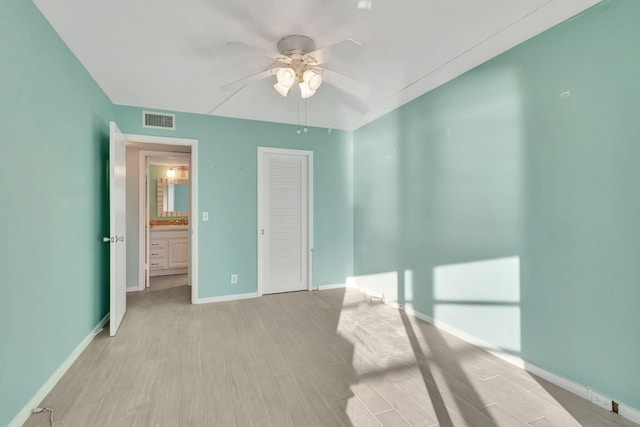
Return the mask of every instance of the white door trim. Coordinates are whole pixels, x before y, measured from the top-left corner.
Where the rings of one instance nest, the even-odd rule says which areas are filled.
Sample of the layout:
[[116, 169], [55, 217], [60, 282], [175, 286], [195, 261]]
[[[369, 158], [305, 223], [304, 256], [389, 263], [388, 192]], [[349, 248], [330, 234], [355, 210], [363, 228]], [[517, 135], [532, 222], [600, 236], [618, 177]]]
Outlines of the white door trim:
[[[189, 270], [191, 282], [191, 300], [192, 304], [197, 303], [198, 297], [198, 227], [199, 221], [198, 198], [198, 139], [191, 139], [153, 136], [133, 134], [125, 134], [126, 140], [130, 142], [147, 143], [170, 145], [191, 146], [191, 159], [189, 175], [190, 180], [191, 200], [189, 224], [190, 234], [190, 259]], [[144, 241], [143, 229], [141, 229], [142, 236], [140, 241]], [[144, 270], [144, 264], [140, 267]], [[140, 260], [143, 264], [144, 259]]]
[[150, 161], [149, 164], [155, 164], [151, 160], [153, 157], [183, 157], [188, 158], [190, 163], [191, 153], [177, 152], [149, 151], [140, 149], [138, 156], [138, 164], [139, 175], [138, 179], [139, 187], [139, 245], [138, 251], [139, 255], [138, 290], [141, 291], [145, 289], [145, 283], [148, 283], [149, 275], [149, 270], [145, 270], [145, 265], [148, 265], [149, 261], [148, 250], [149, 252], [149, 235], [145, 235], [145, 228], [149, 220], [149, 207], [147, 202], [149, 199], [149, 186], [145, 185], [147, 177], [147, 157]]
[[264, 259], [263, 248], [261, 236], [261, 231], [264, 227], [266, 213], [261, 203], [261, 196], [265, 190], [265, 183], [263, 177], [264, 170], [263, 169], [262, 155], [266, 153], [298, 155], [302, 155], [307, 157], [308, 213], [308, 220], [307, 224], [308, 230], [308, 246], [307, 250], [308, 270], [308, 290], [312, 291], [312, 274], [313, 270], [312, 266], [313, 244], [313, 151], [267, 147], [259, 147], [257, 149], [257, 205], [258, 209], [257, 216], [257, 233], [258, 255], [258, 274], [257, 295], [262, 297], [263, 293], [264, 278], [263, 275]]

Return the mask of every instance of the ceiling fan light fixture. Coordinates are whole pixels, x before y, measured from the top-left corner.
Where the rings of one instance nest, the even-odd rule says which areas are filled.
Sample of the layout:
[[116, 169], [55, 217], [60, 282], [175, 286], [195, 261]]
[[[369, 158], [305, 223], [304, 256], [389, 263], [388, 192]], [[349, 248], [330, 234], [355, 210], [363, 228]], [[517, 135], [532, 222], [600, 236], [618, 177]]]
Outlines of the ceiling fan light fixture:
[[312, 96], [316, 93], [316, 90], [312, 90], [306, 82], [300, 82], [299, 85], [301, 93], [301, 97], [302, 99], [306, 99]]
[[320, 86], [322, 84], [323, 80], [322, 74], [312, 69], [307, 69], [303, 74], [303, 81], [308, 85], [309, 89], [315, 92]]
[[284, 97], [287, 97], [288, 92], [290, 88], [283, 85], [279, 82], [278, 82], [273, 85], [273, 86], [276, 91]]
[[296, 76], [295, 71], [290, 68], [284, 67], [277, 70], [276, 75], [278, 83], [283, 87], [288, 89], [294, 85]]
[[[362, 53], [362, 46], [359, 42], [349, 39], [318, 49], [311, 38], [301, 35], [286, 35], [278, 43], [278, 52], [273, 52], [268, 49], [253, 47], [236, 42], [228, 43], [234, 45], [248, 47], [260, 54], [275, 59], [274, 63], [262, 71], [220, 87], [225, 90], [235, 90], [235, 92], [226, 98], [208, 113], [211, 114], [238, 92], [250, 83], [264, 79], [276, 77], [273, 87], [282, 97], [287, 97], [290, 90], [297, 84], [294, 94], [297, 99], [299, 89], [301, 98], [305, 100], [313, 96], [322, 85], [326, 73], [328, 83], [349, 94], [359, 97], [369, 96], [370, 88], [366, 85], [341, 74], [325, 68], [323, 64], [330, 61], [334, 58], [343, 58]], [[359, 0], [363, 7], [372, 4], [370, 0]]]

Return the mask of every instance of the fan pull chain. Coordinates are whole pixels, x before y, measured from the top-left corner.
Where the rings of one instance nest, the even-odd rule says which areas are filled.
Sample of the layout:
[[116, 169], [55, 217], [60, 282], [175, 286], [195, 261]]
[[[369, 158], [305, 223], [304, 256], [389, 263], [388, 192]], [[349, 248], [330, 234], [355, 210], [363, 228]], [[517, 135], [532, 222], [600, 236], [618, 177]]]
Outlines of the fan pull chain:
[[297, 97], [296, 101], [297, 105], [297, 130], [296, 132], [298, 135], [301, 134], [300, 125], [300, 101]]
[[307, 123], [307, 103], [307, 99], [305, 99], [304, 102], [304, 116], [305, 114], [304, 123], [304, 127], [303, 129], [306, 134], [308, 132]]

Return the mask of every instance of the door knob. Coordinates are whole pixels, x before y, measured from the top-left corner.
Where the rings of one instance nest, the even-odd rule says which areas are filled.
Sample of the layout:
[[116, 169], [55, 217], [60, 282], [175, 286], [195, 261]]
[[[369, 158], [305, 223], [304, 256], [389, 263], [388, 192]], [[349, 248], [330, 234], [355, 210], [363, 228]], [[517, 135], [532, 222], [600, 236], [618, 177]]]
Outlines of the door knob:
[[102, 241], [106, 243], [113, 242], [115, 242], [115, 238], [111, 237], [103, 237], [103, 240]]

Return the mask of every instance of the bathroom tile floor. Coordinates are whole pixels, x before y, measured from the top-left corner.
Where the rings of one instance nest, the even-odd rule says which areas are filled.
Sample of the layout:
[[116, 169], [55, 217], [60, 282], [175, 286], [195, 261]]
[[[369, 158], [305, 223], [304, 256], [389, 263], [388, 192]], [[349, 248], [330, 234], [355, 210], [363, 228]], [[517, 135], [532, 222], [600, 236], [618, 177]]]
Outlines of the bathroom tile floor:
[[[355, 290], [343, 289], [270, 295], [259, 298], [212, 304], [190, 305], [190, 288], [183, 286], [155, 292], [129, 293], [128, 310], [117, 336], [109, 339], [107, 329], [98, 335], [40, 405], [54, 409], [57, 426], [458, 426], [637, 426], [628, 421], [509, 364], [394, 307], [374, 301]], [[48, 426], [48, 414], [32, 415], [25, 426]]]
[[146, 291], [154, 291], [183, 286], [188, 285], [188, 274], [179, 274], [177, 275], [155, 276], [150, 277], [149, 288], [146, 289]]

